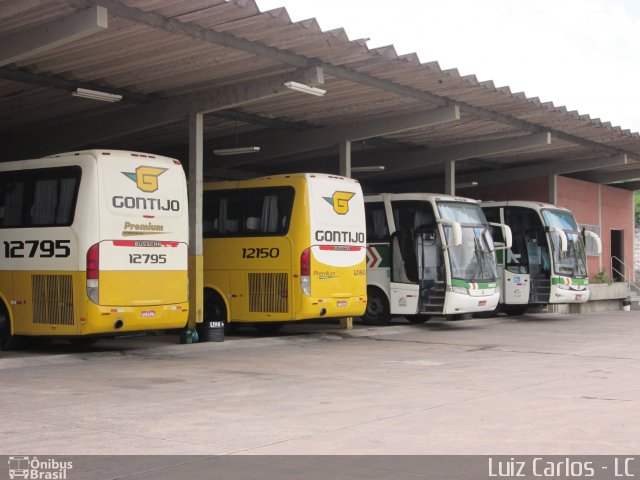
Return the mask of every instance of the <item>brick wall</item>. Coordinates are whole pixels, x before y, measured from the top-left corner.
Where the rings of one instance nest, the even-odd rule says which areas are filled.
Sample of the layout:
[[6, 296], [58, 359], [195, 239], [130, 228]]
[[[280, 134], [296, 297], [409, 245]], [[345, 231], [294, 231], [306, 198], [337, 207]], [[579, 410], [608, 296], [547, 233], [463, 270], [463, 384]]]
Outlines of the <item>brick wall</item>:
[[610, 269], [611, 260], [610, 256], [611, 248], [611, 229], [624, 230], [623, 240], [624, 244], [624, 261], [631, 269], [633, 264], [633, 236], [634, 232], [633, 211], [633, 192], [627, 190], [616, 188], [609, 186], [601, 185], [602, 209], [603, 267]]
[[495, 201], [516, 200], [523, 200], [545, 202], [549, 202], [549, 188], [547, 176], [538, 178], [509, 182], [511, 183], [481, 187], [483, 186], [461, 189], [456, 190], [459, 195], [485, 201], [491, 200]]
[[[600, 225], [599, 205], [598, 207], [600, 185], [566, 177], [557, 176], [556, 185], [556, 204], [572, 211], [576, 220], [579, 224]], [[594, 274], [600, 271], [600, 258], [597, 256], [587, 256], [587, 264], [589, 275]], [[608, 256], [606, 261], [603, 255], [602, 260], [602, 268], [608, 271], [605, 267], [611, 263]], [[606, 252], [603, 238], [603, 254], [608, 251]], [[605, 236], [605, 231], [601, 228], [602, 236]]]

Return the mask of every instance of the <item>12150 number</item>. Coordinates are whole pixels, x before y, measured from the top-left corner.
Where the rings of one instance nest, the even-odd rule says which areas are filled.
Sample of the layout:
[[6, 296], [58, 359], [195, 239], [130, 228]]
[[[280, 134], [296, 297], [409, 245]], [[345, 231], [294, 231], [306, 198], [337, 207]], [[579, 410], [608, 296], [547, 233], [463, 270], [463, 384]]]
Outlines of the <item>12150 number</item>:
[[277, 258], [280, 252], [279, 248], [271, 248], [266, 247], [262, 248], [242, 248], [242, 258], [256, 259], [263, 258]]

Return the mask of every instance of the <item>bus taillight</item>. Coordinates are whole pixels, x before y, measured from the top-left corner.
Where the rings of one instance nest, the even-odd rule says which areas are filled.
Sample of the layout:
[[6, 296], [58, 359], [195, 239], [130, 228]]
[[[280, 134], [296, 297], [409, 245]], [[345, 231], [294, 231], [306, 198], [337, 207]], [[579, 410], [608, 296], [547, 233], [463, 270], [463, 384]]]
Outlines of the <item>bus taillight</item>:
[[99, 270], [99, 243], [92, 245], [87, 252], [86, 263], [86, 286], [88, 298], [94, 303], [98, 304]]
[[304, 294], [310, 297], [310, 271], [311, 249], [307, 247], [302, 253], [300, 259], [300, 280], [301, 288]]

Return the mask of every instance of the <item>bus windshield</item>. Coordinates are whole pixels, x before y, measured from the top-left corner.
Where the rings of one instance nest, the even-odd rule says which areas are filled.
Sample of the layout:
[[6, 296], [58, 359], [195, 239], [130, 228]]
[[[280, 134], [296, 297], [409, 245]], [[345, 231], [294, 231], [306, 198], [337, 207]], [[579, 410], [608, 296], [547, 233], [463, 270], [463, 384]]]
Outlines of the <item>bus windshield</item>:
[[542, 215], [546, 225], [559, 228], [563, 230], [568, 231], [577, 232], [578, 228], [573, 215], [569, 212], [560, 210], [542, 209]]
[[[448, 248], [451, 270], [451, 277], [469, 282], [492, 281], [497, 280], [497, 268], [494, 250], [494, 245], [485, 216], [479, 205], [471, 203], [453, 202], [437, 202], [438, 210], [442, 219], [459, 222], [462, 227], [462, 246]], [[443, 225], [447, 243], [451, 242], [453, 233], [451, 226]]]
[[554, 272], [559, 275], [583, 278], [587, 276], [586, 255], [583, 242], [573, 215], [569, 212], [559, 210], [543, 209], [542, 214], [546, 225], [556, 227], [562, 229], [565, 233], [567, 237], [567, 251], [561, 252], [560, 236], [556, 233], [552, 232], [550, 234], [554, 266]]

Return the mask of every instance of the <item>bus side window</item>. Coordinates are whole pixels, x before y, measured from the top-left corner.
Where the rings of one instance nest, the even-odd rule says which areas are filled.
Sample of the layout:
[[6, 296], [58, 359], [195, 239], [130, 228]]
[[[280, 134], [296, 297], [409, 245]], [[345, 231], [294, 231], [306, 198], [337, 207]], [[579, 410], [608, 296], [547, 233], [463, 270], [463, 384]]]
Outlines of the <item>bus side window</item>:
[[367, 242], [389, 242], [389, 229], [387, 223], [385, 208], [384, 203], [380, 202], [368, 203], [365, 206], [367, 238]]
[[2, 208], [1, 222], [1, 226], [6, 227], [17, 227], [21, 226], [24, 207], [24, 200], [25, 182], [21, 179], [17, 179], [15, 175], [7, 174], [2, 177], [2, 185], [0, 195], [0, 208]]

